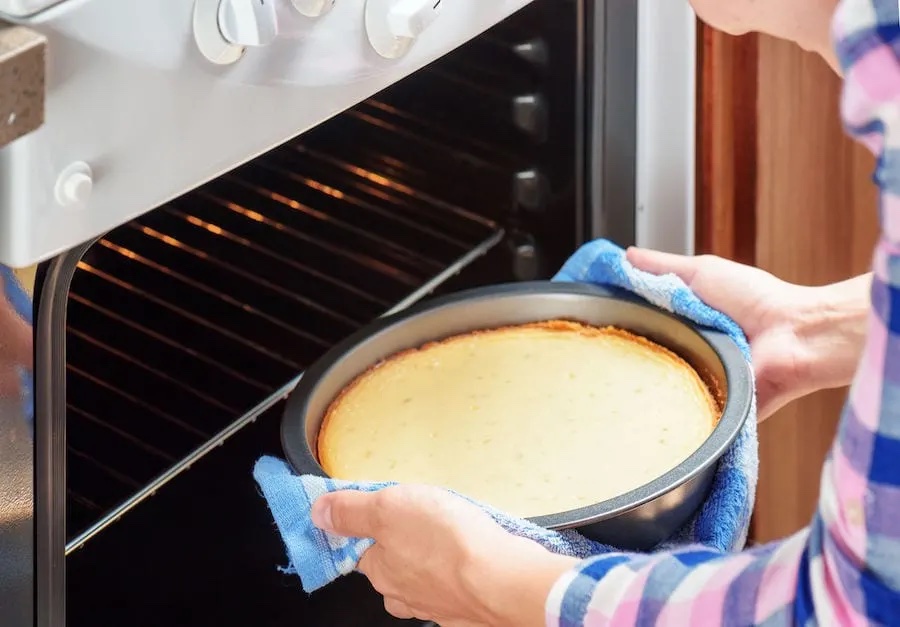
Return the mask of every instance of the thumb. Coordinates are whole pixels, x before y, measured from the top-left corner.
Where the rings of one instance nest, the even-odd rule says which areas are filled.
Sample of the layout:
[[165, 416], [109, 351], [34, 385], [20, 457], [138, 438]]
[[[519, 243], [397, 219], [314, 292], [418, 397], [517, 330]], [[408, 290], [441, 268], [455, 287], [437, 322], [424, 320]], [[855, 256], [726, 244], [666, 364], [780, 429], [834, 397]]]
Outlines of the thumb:
[[314, 525], [324, 531], [345, 537], [368, 538], [374, 538], [378, 530], [378, 511], [376, 507], [376, 494], [350, 490], [345, 490], [323, 495], [316, 500], [311, 509], [311, 518]]
[[653, 274], [660, 275], [672, 273], [676, 275], [690, 287], [700, 267], [700, 259], [696, 257], [686, 256], [634, 247], [630, 247], [626, 252], [626, 257], [629, 262], [638, 269]]

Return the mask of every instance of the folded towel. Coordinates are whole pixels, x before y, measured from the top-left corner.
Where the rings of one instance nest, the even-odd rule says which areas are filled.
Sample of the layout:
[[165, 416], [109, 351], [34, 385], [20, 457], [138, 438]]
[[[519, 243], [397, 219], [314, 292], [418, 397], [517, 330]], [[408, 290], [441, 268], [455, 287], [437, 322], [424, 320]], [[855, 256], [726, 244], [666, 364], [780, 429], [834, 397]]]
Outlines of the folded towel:
[[[254, 467], [254, 476], [269, 506], [287, 550], [289, 564], [285, 571], [299, 575], [304, 589], [311, 592], [354, 570], [363, 552], [373, 544], [371, 539], [339, 538], [315, 528], [309, 517], [311, 505], [324, 493], [337, 490], [377, 491], [390, 484], [359, 484], [332, 480], [314, 476], [295, 476], [285, 462], [265, 456]], [[702, 544], [719, 551], [741, 548], [746, 540], [757, 480], [756, 403], [743, 429], [721, 460], [708, 498], [696, 515], [683, 529], [658, 549], [687, 544]], [[719, 330], [731, 336], [749, 361], [750, 349], [743, 332], [730, 318], [704, 304], [674, 275], [657, 277], [637, 270], [628, 263], [621, 248], [605, 240], [597, 240], [583, 246], [566, 263], [554, 280], [584, 282], [617, 287], [639, 295], [657, 306], [690, 319], [699, 325]], [[576, 557], [585, 557], [611, 551], [610, 547], [587, 539], [574, 531], [550, 531], [480, 504], [502, 526], [512, 533], [532, 539], [555, 552]]]
[[[368, 538], [344, 538], [325, 533], [314, 527], [309, 516], [310, 509], [318, 497], [328, 492], [347, 489], [371, 492], [393, 485], [389, 483], [374, 483], [360, 484], [307, 475], [301, 476], [294, 475], [288, 465], [280, 459], [267, 456], [258, 460], [254, 469], [254, 476], [269, 506], [287, 548], [289, 566], [282, 571], [299, 575], [305, 592], [311, 592], [354, 570], [361, 556], [374, 542]], [[525, 520], [514, 518], [483, 504], [476, 503], [507, 531], [536, 541], [554, 552], [575, 557], [584, 557], [610, 551], [611, 547], [592, 541], [573, 531], [550, 531]]]

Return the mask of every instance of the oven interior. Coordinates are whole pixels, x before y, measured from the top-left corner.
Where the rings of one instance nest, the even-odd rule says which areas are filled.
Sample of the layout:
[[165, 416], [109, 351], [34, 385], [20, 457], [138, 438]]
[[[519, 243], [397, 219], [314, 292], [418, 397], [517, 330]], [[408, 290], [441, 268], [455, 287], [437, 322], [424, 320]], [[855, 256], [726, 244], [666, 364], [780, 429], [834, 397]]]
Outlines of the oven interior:
[[380, 599], [360, 577], [349, 577], [310, 596], [303, 593], [296, 577], [278, 571], [287, 561], [274, 525], [250, 473], [260, 454], [280, 455], [281, 399], [303, 369], [338, 341], [372, 319], [428, 295], [494, 282], [548, 278], [585, 235], [580, 109], [579, 46], [585, 25], [579, 1], [538, 0], [481, 36], [405, 80], [288, 143], [111, 232], [82, 250], [68, 289], [65, 330], [66, 506], [66, 612], [68, 625], [303, 625], [352, 627], [402, 624], [383, 613]]

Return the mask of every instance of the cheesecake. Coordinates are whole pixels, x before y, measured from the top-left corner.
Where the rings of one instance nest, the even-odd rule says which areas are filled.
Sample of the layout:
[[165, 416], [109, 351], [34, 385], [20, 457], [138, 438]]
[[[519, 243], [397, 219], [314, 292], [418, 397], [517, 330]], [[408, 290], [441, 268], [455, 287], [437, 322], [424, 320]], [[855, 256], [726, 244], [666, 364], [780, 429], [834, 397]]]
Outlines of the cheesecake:
[[328, 407], [316, 444], [320, 464], [330, 477], [354, 481], [393, 481], [431, 484], [448, 488], [516, 516], [533, 517], [572, 510], [604, 501], [650, 482], [683, 462], [710, 436], [721, 414], [721, 400], [692, 366], [668, 348], [617, 327], [594, 327], [570, 321], [554, 320], [462, 334], [396, 354], [371, 367], [348, 385]]

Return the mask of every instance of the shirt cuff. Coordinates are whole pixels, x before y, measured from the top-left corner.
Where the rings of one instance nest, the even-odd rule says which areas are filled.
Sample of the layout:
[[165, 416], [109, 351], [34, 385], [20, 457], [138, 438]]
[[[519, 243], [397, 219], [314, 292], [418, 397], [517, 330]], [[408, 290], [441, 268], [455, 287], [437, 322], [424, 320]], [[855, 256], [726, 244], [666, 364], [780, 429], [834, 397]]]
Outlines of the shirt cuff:
[[580, 562], [561, 576], [552, 587], [545, 604], [545, 618], [547, 627], [560, 627], [564, 624], [562, 620], [563, 616], [563, 602], [567, 593], [581, 574], [584, 564]]

